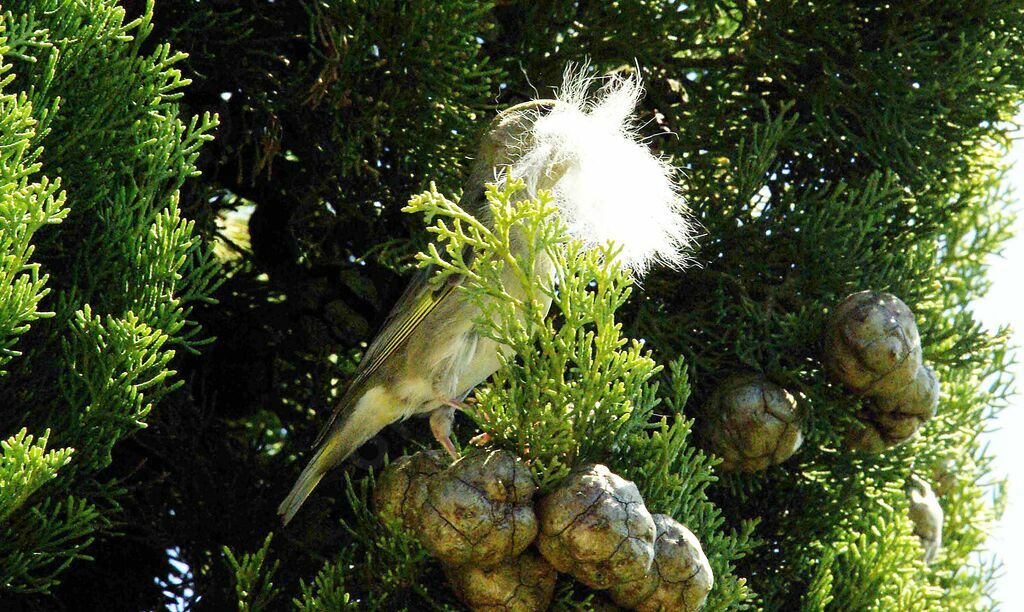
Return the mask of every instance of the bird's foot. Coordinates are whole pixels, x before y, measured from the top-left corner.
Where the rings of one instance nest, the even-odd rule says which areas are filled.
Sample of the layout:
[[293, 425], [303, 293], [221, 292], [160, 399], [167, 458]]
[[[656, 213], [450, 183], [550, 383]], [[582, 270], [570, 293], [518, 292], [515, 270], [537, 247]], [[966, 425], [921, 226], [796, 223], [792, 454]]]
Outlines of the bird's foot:
[[450, 406], [446, 406], [441, 408], [436, 409], [431, 413], [429, 418], [431, 430], [436, 440], [442, 445], [452, 458], [453, 460], [458, 459], [458, 453], [451, 439], [451, 431], [454, 418], [454, 407]]
[[467, 403], [454, 398], [438, 397], [439, 401], [443, 404], [453, 409], [465, 410], [469, 407]]

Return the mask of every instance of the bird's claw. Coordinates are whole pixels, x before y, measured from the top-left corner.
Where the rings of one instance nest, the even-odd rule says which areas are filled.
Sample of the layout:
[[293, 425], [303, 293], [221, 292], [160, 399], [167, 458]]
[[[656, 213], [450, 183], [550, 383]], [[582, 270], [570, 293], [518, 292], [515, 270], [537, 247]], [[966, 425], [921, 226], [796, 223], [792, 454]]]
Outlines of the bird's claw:
[[431, 430], [435, 438], [446, 450], [453, 460], [458, 459], [458, 453], [451, 439], [451, 431], [454, 418], [454, 407], [450, 406], [446, 406], [441, 408], [436, 409], [431, 413], [429, 418]]
[[448, 437], [438, 437], [438, 440], [449, 454], [453, 460], [457, 460], [459, 457], [458, 451], [456, 449], [452, 440]]

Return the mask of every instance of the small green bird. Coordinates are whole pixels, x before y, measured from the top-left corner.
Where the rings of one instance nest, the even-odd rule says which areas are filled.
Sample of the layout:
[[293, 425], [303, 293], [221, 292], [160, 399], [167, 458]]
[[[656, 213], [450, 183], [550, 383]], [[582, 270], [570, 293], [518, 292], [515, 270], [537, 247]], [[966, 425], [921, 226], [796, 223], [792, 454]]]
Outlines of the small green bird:
[[[683, 213], [683, 203], [672, 179], [675, 169], [650, 153], [633, 132], [629, 118], [643, 91], [638, 78], [612, 79], [595, 101], [587, 98], [592, 79], [569, 69], [558, 99], [532, 101], [504, 110], [494, 119], [484, 137], [459, 206], [486, 220], [488, 211], [484, 185], [510, 175], [526, 182], [524, 197], [534, 197], [540, 191], [550, 192], [571, 234], [594, 246], [613, 241], [620, 247], [620, 263], [640, 274], [654, 261], [681, 266], [692, 228]], [[316, 452], [277, 511], [286, 525], [327, 472], [388, 425], [416, 414], [428, 414], [433, 434], [454, 458], [456, 451], [450, 437], [455, 409], [470, 392], [498, 369], [503, 347], [478, 333], [474, 324], [480, 311], [456, 289], [463, 279], [453, 276], [440, 286], [429, 283], [435, 271], [426, 267], [416, 275], [367, 349], [354, 378], [314, 444]], [[534, 275], [548, 279], [554, 274], [551, 262], [542, 256], [535, 264]], [[505, 284], [506, 291], [524, 290], [511, 278]]]

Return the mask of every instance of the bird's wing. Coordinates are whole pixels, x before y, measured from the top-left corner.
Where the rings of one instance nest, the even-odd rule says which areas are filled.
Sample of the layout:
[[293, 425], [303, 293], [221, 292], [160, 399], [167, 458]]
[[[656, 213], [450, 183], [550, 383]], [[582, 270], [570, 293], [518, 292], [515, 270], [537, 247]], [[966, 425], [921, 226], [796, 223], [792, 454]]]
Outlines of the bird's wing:
[[437, 306], [456, 290], [462, 281], [462, 275], [453, 275], [447, 278], [444, 283], [436, 287], [430, 287], [430, 281], [435, 271], [435, 266], [428, 266], [417, 273], [392, 309], [377, 335], [370, 344], [345, 394], [336, 406], [330, 418], [321, 430], [313, 444], [314, 448], [319, 446], [340, 416], [348, 410], [358, 400], [363, 384], [375, 373], [399, 350], [410, 335]]

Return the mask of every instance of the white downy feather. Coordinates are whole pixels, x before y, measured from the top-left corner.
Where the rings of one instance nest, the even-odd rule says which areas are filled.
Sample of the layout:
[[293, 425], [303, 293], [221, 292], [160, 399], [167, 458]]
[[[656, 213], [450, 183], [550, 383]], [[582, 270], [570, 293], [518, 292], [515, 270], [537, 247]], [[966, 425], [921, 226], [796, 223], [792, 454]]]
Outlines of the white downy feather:
[[590, 94], [598, 78], [585, 76], [586, 66], [570, 67], [565, 72], [564, 81], [552, 110], [535, 121], [525, 151], [510, 171], [513, 175], [524, 180], [530, 193], [534, 193], [542, 176], [557, 165], [568, 169], [551, 190], [558, 209], [572, 236], [592, 248], [611, 242], [622, 251], [616, 260], [639, 278], [655, 263], [681, 269], [687, 261], [687, 251], [693, 241], [694, 227], [674, 179], [676, 169], [655, 154], [639, 139], [632, 115], [644, 92], [639, 76], [608, 77], [595, 94]]

